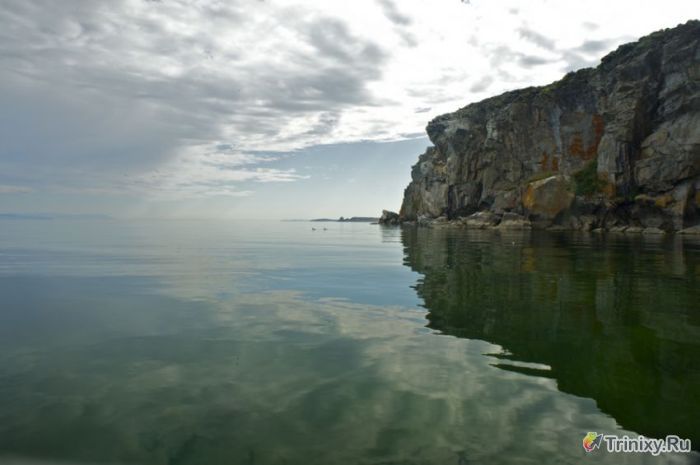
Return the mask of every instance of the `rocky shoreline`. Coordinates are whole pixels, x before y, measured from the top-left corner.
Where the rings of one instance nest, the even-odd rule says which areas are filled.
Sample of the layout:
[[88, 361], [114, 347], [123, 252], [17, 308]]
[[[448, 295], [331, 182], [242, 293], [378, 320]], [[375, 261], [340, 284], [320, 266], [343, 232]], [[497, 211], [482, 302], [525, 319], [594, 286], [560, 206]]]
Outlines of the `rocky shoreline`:
[[659, 31], [622, 47], [603, 58], [599, 67], [579, 70], [548, 86], [517, 90], [478, 102], [446, 115], [438, 116], [426, 126], [432, 144], [412, 168], [412, 180], [406, 189], [400, 213], [384, 212], [380, 224], [457, 225], [471, 228], [609, 231], [654, 234], [677, 232], [700, 235], [700, 21], [693, 20], [675, 28]]
[[[475, 213], [469, 216], [455, 219], [450, 219], [444, 216], [433, 218], [422, 216], [414, 221], [381, 221], [378, 223], [387, 226], [400, 226], [398, 225], [425, 227], [458, 227], [467, 229], [508, 231], [537, 230], [543, 230], [555, 232], [572, 231], [606, 232], [632, 234], [659, 235], [673, 233], [694, 236], [700, 236], [700, 225], [691, 226], [677, 231], [670, 231], [654, 227], [618, 225], [610, 227], [598, 226], [593, 220], [582, 227], [573, 225], [567, 226], [557, 224], [547, 225], [538, 224], [519, 214], [507, 212], [500, 215], [485, 211]], [[590, 218], [583, 218], [585, 222]]]

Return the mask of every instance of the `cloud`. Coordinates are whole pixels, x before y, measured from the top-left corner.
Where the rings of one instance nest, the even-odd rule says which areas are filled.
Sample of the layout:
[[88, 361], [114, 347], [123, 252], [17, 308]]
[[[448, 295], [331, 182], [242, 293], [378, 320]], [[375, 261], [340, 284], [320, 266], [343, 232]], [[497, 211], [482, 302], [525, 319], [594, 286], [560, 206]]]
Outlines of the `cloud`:
[[418, 38], [409, 30], [409, 27], [413, 25], [413, 21], [411, 17], [401, 11], [393, 0], [377, 0], [378, 5], [380, 6], [385, 17], [393, 24], [395, 33], [401, 38], [401, 42], [405, 47], [413, 48], [417, 46], [419, 42]]
[[379, 4], [382, 8], [385, 15], [388, 19], [397, 25], [402, 26], [407, 26], [412, 23], [412, 19], [408, 16], [401, 12], [393, 0], [377, 0]]
[[619, 43], [620, 39], [606, 39], [602, 40], [585, 40], [581, 46], [577, 48], [578, 51], [586, 53], [595, 54], [599, 54], [603, 52], [611, 50], [615, 45], [615, 44]]
[[332, 130], [339, 125], [341, 115], [339, 113], [329, 112], [325, 112], [319, 114], [316, 121], [305, 133], [305, 135], [313, 136], [326, 134], [333, 131]]
[[0, 194], [22, 194], [29, 193], [33, 192], [33, 189], [26, 187], [22, 186], [8, 185], [0, 185]]
[[243, 183], [247, 185], [258, 183], [291, 182], [305, 179], [309, 176], [297, 173], [296, 169], [283, 169], [267, 167], [264, 165], [279, 161], [282, 154], [243, 152], [236, 149], [230, 144], [220, 144], [213, 146], [191, 147], [183, 151], [170, 162], [155, 169], [130, 178], [125, 181], [127, 188], [134, 192], [150, 193], [157, 199], [175, 199], [193, 197], [224, 196], [243, 197], [252, 195], [254, 190], [240, 188]]
[[554, 40], [539, 33], [525, 26], [523, 26], [518, 30], [520, 37], [534, 44], [543, 49], [551, 51], [556, 49], [556, 45]]
[[548, 64], [557, 60], [555, 59], [550, 59], [536, 55], [532, 55], [518, 54], [518, 62], [522, 67], [527, 68]]
[[566, 63], [563, 69], [566, 72], [572, 71], [583, 68], [596, 66], [600, 63], [600, 59], [607, 53], [613, 50], [622, 43], [630, 41], [630, 37], [618, 37], [607, 39], [593, 39], [585, 40], [581, 45], [561, 52], [563, 61]]
[[494, 81], [494, 78], [491, 76], [485, 76], [473, 83], [469, 90], [474, 93], [485, 92], [483, 91], [487, 90]]
[[543, 57], [539, 55], [533, 55], [524, 53], [513, 49], [507, 46], [503, 46], [501, 45], [489, 51], [491, 65], [499, 70], [502, 65], [511, 66], [515, 62], [519, 67], [527, 69], [538, 66], [553, 63], [562, 58], [554, 55], [550, 58]]
[[399, 29], [397, 32], [401, 38], [404, 45], [411, 48], [417, 47], [419, 45], [419, 41], [417, 37], [413, 34], [404, 29]]
[[[21, 173], [29, 162], [36, 167], [35, 178], [42, 176], [42, 167], [50, 167], [46, 183], [83, 184], [87, 187], [121, 183], [123, 173], [132, 177], [178, 159], [180, 152], [227, 140], [243, 150], [278, 147], [289, 149], [332, 137], [344, 107], [378, 105], [367, 84], [380, 79], [387, 54], [379, 44], [355, 34], [344, 21], [299, 7], [276, 8], [255, 2], [246, 5], [206, 3], [197, 6], [176, 2], [108, 1], [78, 2], [72, 9], [55, 2], [9, 1], [0, 10], [0, 20], [8, 25], [0, 35], [0, 104], [16, 112], [0, 129], [3, 171]], [[238, 173], [240, 178], [264, 182], [293, 180], [300, 177], [261, 169]], [[192, 176], [205, 184], [204, 171]]]
[[370, 65], [375, 70], [374, 65], [382, 61], [386, 53], [375, 43], [359, 40], [350, 33], [347, 25], [338, 19], [326, 19], [311, 23], [309, 30], [310, 43], [320, 52], [319, 57], [333, 60], [338, 64], [352, 63], [356, 65], [365, 64]]
[[515, 63], [520, 70], [526, 70], [553, 65], [562, 72], [567, 72], [597, 65], [601, 57], [607, 52], [611, 50], [624, 41], [633, 39], [629, 37], [601, 39], [586, 39], [579, 45], [571, 47], [558, 46], [557, 41], [526, 26], [521, 26], [518, 30], [518, 36], [527, 42], [542, 50], [545, 54], [533, 53], [515, 44], [508, 45], [504, 44], [493, 46], [488, 50], [490, 63], [506, 81], [517, 81], [513, 78], [513, 74], [510, 70]]

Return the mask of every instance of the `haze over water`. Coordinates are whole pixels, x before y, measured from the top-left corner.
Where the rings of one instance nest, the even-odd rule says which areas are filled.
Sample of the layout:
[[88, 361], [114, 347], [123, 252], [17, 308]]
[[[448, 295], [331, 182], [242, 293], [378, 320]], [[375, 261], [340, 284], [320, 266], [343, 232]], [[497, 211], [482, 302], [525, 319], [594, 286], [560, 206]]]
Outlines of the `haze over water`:
[[674, 434], [700, 442], [700, 242], [678, 236], [651, 237], [615, 235], [473, 232], [463, 230], [391, 228], [351, 223], [42, 221], [4, 220], [0, 230], [0, 463], [251, 464], [364, 464], [577, 463], [588, 459], [600, 463], [694, 463], [698, 454], [655, 457], [638, 454], [585, 453], [580, 443], [586, 432], [656, 437]]

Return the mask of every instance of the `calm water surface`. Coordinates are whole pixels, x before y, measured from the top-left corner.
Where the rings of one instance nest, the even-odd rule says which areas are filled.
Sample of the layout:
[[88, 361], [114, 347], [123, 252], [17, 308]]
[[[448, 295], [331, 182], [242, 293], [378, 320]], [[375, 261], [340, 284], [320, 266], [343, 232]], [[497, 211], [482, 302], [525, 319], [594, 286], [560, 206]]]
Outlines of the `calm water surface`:
[[700, 446], [700, 242], [681, 238], [478, 232], [444, 229], [386, 229], [365, 224], [309, 223], [50, 221], [0, 221], [0, 464], [320, 464], [698, 463], [700, 454], [669, 456], [586, 454], [580, 444], [586, 431], [655, 437], [676, 434]]

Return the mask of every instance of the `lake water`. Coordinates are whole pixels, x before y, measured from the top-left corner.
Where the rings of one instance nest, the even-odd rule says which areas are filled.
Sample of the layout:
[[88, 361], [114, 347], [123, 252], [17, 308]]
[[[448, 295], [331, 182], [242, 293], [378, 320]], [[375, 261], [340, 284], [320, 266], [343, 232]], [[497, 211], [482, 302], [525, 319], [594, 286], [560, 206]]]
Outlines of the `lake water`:
[[392, 464], [699, 463], [700, 453], [666, 455], [586, 453], [581, 445], [585, 432], [656, 437], [676, 434], [700, 446], [700, 243], [689, 238], [610, 235], [475, 232], [450, 229], [402, 229], [350, 223], [41, 221], [4, 220], [0, 228], [0, 463], [17, 464], [324, 464]]

